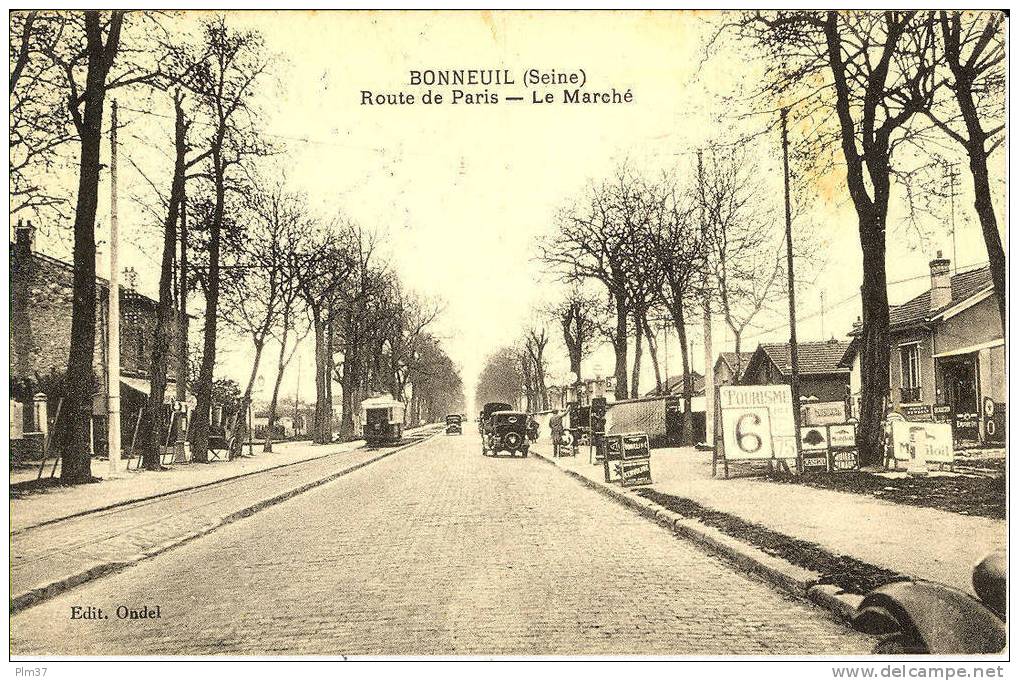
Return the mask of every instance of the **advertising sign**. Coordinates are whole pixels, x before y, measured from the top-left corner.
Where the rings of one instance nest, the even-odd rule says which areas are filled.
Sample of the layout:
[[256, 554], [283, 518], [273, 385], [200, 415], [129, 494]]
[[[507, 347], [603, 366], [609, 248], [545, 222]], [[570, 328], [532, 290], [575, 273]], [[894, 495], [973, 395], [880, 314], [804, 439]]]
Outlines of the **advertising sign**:
[[834, 425], [828, 427], [828, 441], [831, 448], [856, 448], [855, 426], [852, 424], [840, 424]]
[[952, 464], [954, 460], [954, 451], [952, 433], [952, 427], [948, 424], [901, 421], [891, 422], [891, 444], [894, 457], [897, 461], [908, 461], [921, 457], [927, 462]]
[[844, 423], [847, 419], [846, 408], [845, 402], [841, 401], [835, 401], [831, 402], [820, 402], [804, 404], [801, 408], [802, 415], [801, 424], [807, 426], [821, 426]]
[[762, 386], [720, 386], [718, 391], [721, 416], [724, 458], [728, 460], [792, 459], [796, 457], [796, 434], [790, 387], [786, 385], [766, 385]]
[[650, 458], [649, 436], [644, 433], [632, 433], [621, 435], [622, 451], [622, 458], [627, 460], [636, 459], [645, 459]]
[[626, 487], [645, 485], [652, 483], [650, 463], [650, 459], [643, 459], [641, 460], [626, 460], [618, 462], [615, 465], [619, 471], [622, 484]]
[[984, 441], [990, 443], [1005, 443], [1006, 408], [1006, 404], [997, 402], [986, 396], [983, 406], [984, 432]]
[[622, 461], [623, 457], [623, 436], [616, 434], [604, 436], [604, 443], [605, 457], [603, 462], [605, 483], [619, 479], [619, 471], [616, 462]]
[[800, 428], [800, 436], [801, 450], [806, 454], [808, 452], [825, 452], [828, 448], [828, 439], [827, 427], [823, 426], [809, 426]]
[[900, 405], [899, 411], [901, 412], [907, 421], [916, 422], [930, 422], [934, 420], [932, 405], [924, 404], [918, 404], [914, 405]]
[[860, 466], [858, 452], [854, 449], [844, 449], [840, 450], [831, 450], [829, 455], [830, 461], [830, 471], [836, 471], [858, 470]]
[[951, 406], [946, 404], [934, 404], [932, 410], [933, 417], [935, 422], [951, 422], [953, 414]]

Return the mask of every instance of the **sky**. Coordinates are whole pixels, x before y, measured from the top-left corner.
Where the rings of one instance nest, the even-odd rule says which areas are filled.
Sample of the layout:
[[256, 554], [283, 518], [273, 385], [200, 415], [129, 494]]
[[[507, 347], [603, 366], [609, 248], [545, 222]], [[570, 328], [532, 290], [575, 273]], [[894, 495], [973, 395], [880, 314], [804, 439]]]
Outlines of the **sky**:
[[[652, 174], [666, 168], [687, 176], [694, 172], [694, 150], [735, 132], [763, 127], [765, 121], [739, 118], [718, 99], [760, 73], [740, 46], [725, 47], [715, 58], [703, 63], [704, 46], [718, 15], [693, 12], [301, 12], [237, 12], [228, 17], [229, 24], [259, 30], [278, 61], [257, 99], [265, 132], [285, 150], [271, 165], [325, 217], [341, 213], [378, 232], [387, 258], [409, 288], [442, 301], [444, 310], [436, 329], [448, 353], [460, 367], [469, 393], [487, 355], [515, 340], [526, 324], [545, 324], [534, 313], [562, 292], [535, 259], [535, 242], [551, 230], [554, 212], [624, 160]], [[832, 187], [794, 227], [812, 235], [816, 260], [801, 272], [797, 292], [800, 339], [844, 337], [858, 315], [861, 268], [855, 215], [843, 188], [844, 178], [834, 177]], [[429, 88], [409, 85], [410, 70], [506, 69], [517, 84], [486, 88], [502, 100], [495, 104], [448, 104], [450, 87], [431, 88], [447, 95], [447, 104], [362, 105], [362, 92], [423, 94]], [[889, 236], [889, 277], [891, 302], [902, 302], [926, 287], [927, 263], [938, 248], [953, 256], [946, 220], [929, 222], [924, 242], [893, 226]], [[532, 104], [523, 77], [526, 70], [585, 74], [585, 90], [632, 92], [631, 104]], [[135, 265], [142, 291], [156, 291], [155, 228], [135, 202], [122, 198], [123, 265]], [[169, 122], [128, 115], [120, 153], [158, 177], [167, 163], [145, 145], [168, 135]], [[972, 206], [972, 189], [964, 171], [956, 204], [957, 260], [965, 265], [986, 260]], [[309, 338], [283, 380], [283, 394], [314, 400], [313, 347]], [[753, 149], [776, 203], [782, 200], [779, 138], [768, 134]], [[744, 339], [744, 349], [789, 337], [783, 302], [775, 313], [763, 315]], [[245, 381], [253, 352], [241, 341], [223, 344], [218, 374]], [[127, 162], [121, 172], [121, 196], [145, 196], [148, 182]], [[556, 324], [546, 325], [553, 340], [552, 380], [565, 378], [566, 364]], [[275, 351], [268, 349], [255, 397], [268, 398], [275, 372]], [[611, 353], [605, 347], [588, 362], [590, 374], [611, 372]], [[104, 174], [98, 236], [108, 233], [108, 182]], [[713, 329], [716, 353], [731, 348], [731, 337], [717, 319]], [[694, 329], [694, 367], [703, 372], [702, 331]], [[680, 364], [673, 333], [668, 364], [673, 375]], [[561, 86], [536, 89], [561, 99]], [[52, 239], [48, 247], [58, 252], [69, 242]], [[653, 388], [648, 361], [642, 383]], [[180, 25], [191, 26], [198, 16], [192, 12]], [[995, 176], [1004, 177], [1000, 153]], [[822, 292], [827, 304], [820, 316]]]

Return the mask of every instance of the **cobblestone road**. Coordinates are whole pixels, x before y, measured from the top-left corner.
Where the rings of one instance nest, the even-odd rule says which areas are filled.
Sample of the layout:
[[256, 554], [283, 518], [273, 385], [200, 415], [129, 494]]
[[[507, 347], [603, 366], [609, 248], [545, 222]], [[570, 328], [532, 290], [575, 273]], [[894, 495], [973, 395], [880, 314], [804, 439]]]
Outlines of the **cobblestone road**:
[[[12, 617], [12, 654], [359, 654], [363, 655], [550, 654], [864, 654], [873, 641], [851, 631], [811, 604], [794, 600], [741, 573], [535, 459], [482, 458], [476, 434], [457, 438], [437, 437], [112, 576], [106, 577]], [[138, 607], [160, 608], [160, 619], [119, 620], [117, 606]], [[72, 606], [98, 606], [109, 620], [71, 620]]]

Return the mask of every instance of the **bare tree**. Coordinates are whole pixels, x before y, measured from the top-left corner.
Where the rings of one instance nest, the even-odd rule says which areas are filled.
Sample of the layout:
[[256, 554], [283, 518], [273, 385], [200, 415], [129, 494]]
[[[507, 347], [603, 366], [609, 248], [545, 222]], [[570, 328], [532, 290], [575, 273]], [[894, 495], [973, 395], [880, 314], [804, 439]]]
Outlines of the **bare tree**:
[[[150, 364], [150, 391], [146, 405], [146, 420], [149, 425], [143, 452], [143, 465], [150, 470], [160, 469], [160, 449], [168, 427], [163, 406], [170, 358], [171, 336], [176, 330], [174, 320], [176, 313], [172, 290], [178, 221], [182, 219], [182, 214], [185, 198], [185, 184], [187, 172], [205, 159], [207, 154], [199, 154], [189, 159], [188, 129], [190, 125], [184, 113], [182, 93], [178, 89], [173, 96], [175, 116], [174, 137], [174, 166], [163, 225], [163, 250], [161, 262], [156, 326]], [[177, 375], [178, 383], [185, 380], [185, 375]], [[186, 296], [186, 290], [178, 295]], [[178, 317], [177, 323], [183, 323]]]
[[526, 330], [523, 343], [526, 356], [526, 363], [532, 370], [529, 392], [533, 395], [533, 407], [530, 411], [544, 410], [548, 409], [548, 391], [546, 383], [547, 363], [545, 356], [545, 350], [549, 341], [545, 328], [532, 327]]
[[306, 239], [303, 261], [297, 272], [300, 292], [311, 318], [315, 341], [315, 368], [316, 401], [311, 432], [314, 443], [323, 444], [332, 441], [332, 402], [333, 332], [335, 317], [341, 309], [338, 301], [342, 292], [349, 284], [357, 265], [354, 253], [355, 229], [351, 224], [339, 220], [325, 225], [315, 225], [315, 232]]
[[593, 349], [593, 340], [597, 331], [594, 316], [599, 303], [577, 286], [572, 286], [563, 299], [545, 311], [545, 316], [555, 321], [560, 325], [570, 364], [570, 370], [579, 381], [582, 377], [582, 361]]
[[196, 385], [197, 403], [192, 430], [192, 460], [203, 463], [208, 461], [208, 442], [212, 401], [213, 373], [216, 359], [220, 288], [220, 259], [228, 191], [239, 191], [238, 179], [242, 179], [242, 164], [251, 157], [264, 155], [268, 150], [257, 134], [257, 116], [251, 104], [257, 83], [266, 72], [269, 62], [264, 53], [262, 38], [256, 32], [235, 30], [227, 26], [223, 17], [219, 16], [203, 23], [201, 45], [180, 48], [174, 57], [185, 67], [179, 70], [187, 74], [182, 82], [193, 94], [210, 129], [206, 142], [209, 153], [209, 167], [205, 177], [211, 184], [213, 198], [208, 223], [209, 230], [204, 339], [201, 368]]
[[1005, 333], [1006, 261], [993, 204], [988, 169], [988, 159], [1005, 141], [1005, 86], [1006, 82], [1004, 13], [999, 11], [983, 12], [942, 11], [937, 12], [944, 61], [953, 77], [945, 83], [953, 95], [962, 119], [960, 125], [955, 116], [943, 116], [936, 105], [928, 107], [924, 112], [938, 128], [963, 147], [967, 153], [975, 192], [974, 206], [982, 229], [1003, 329]]
[[246, 419], [264, 349], [286, 306], [292, 308], [295, 296], [293, 282], [293, 255], [298, 245], [294, 240], [302, 219], [301, 206], [286, 194], [282, 183], [277, 183], [265, 192], [253, 188], [247, 199], [247, 214], [251, 216], [248, 237], [244, 243], [242, 276], [236, 278], [223, 291], [223, 316], [226, 323], [253, 342], [254, 354], [250, 375], [241, 398], [240, 412], [242, 416], [235, 431], [237, 454], [247, 433]]
[[557, 215], [557, 232], [539, 245], [539, 258], [566, 281], [574, 283], [590, 279], [604, 284], [614, 311], [614, 324], [606, 330], [613, 345], [615, 356], [615, 397], [624, 400], [628, 395], [627, 384], [629, 323], [631, 312], [628, 284], [629, 274], [626, 253], [628, 234], [640, 220], [641, 190], [639, 179], [629, 167], [621, 165], [610, 180], [591, 184], [583, 197]]
[[859, 435], [861, 459], [864, 464], [881, 463], [880, 439], [889, 386], [889, 320], [885, 239], [895, 151], [910, 134], [910, 126], [917, 114], [929, 108], [934, 59], [933, 33], [925, 29], [932, 19], [914, 11], [810, 11], [753, 12], [745, 15], [738, 28], [745, 37], [757, 44], [772, 67], [763, 94], [796, 104], [800, 117], [817, 117], [834, 114], [838, 123], [838, 143], [845, 161], [848, 190], [858, 217], [859, 239], [863, 255], [861, 355], [862, 383], [861, 416]]
[[62, 456], [61, 480], [66, 483], [82, 483], [91, 479], [90, 465], [92, 400], [95, 381], [93, 362], [96, 339], [96, 306], [97, 302], [95, 230], [104, 108], [107, 93], [114, 89], [151, 80], [154, 72], [130, 60], [118, 62], [125, 16], [123, 11], [62, 12], [53, 19], [60, 22], [60, 37], [47, 47], [46, 55], [61, 75], [60, 86], [64, 92], [67, 109], [79, 141], [78, 184], [73, 227], [73, 292], [70, 351], [66, 379], [67, 397], [64, 404], [67, 431], [60, 444]]
[[62, 152], [78, 138], [72, 122], [62, 79], [67, 77], [62, 65], [69, 63], [64, 55], [54, 60], [66, 35], [73, 33], [66, 18], [50, 12], [30, 11], [13, 11], [10, 15], [9, 51], [10, 61], [9, 94], [10, 98], [9, 157], [10, 215], [26, 212], [64, 219], [69, 201], [68, 197], [46, 185], [42, 178], [63, 163]]

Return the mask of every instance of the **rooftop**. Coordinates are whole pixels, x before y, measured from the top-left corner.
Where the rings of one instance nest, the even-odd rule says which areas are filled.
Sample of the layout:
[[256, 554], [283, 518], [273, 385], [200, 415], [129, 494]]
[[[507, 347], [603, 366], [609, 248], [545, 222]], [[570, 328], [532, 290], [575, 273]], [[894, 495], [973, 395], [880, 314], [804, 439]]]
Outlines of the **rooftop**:
[[[833, 339], [827, 341], [807, 342], [801, 342], [797, 344], [798, 356], [798, 369], [800, 374], [843, 374], [849, 370], [839, 365], [850, 343]], [[789, 343], [781, 344], [761, 344], [758, 349], [770, 360], [783, 375], [791, 375], [791, 355]]]
[[949, 303], [936, 310], [930, 310], [930, 289], [900, 305], [890, 307], [890, 327], [905, 326], [926, 321], [935, 317], [949, 308], [958, 304], [984, 290], [992, 285], [991, 276], [989, 266], [955, 274], [951, 278], [952, 299]]

